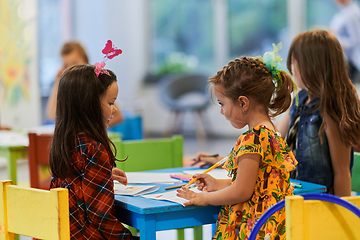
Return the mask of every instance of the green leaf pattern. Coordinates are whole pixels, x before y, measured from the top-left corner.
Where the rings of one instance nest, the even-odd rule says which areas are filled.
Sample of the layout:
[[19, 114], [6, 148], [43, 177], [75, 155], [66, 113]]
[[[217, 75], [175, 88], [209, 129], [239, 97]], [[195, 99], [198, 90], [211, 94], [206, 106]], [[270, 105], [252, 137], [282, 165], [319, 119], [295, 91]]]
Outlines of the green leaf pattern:
[[[264, 126], [257, 126], [241, 135], [230, 153], [227, 161], [223, 167], [228, 170], [228, 175], [232, 178], [232, 182], [236, 181], [236, 177], [239, 157], [244, 154], [251, 153], [259, 154], [262, 158], [255, 187], [252, 197], [247, 201], [243, 203], [222, 206], [219, 215], [213, 239], [233, 239], [240, 240], [247, 239], [254, 225], [264, 212], [279, 201], [292, 194], [293, 189], [290, 184], [289, 171], [293, 170], [297, 162], [286, 142], [272, 130]], [[260, 230], [257, 239], [286, 239], [285, 226], [285, 211], [283, 208], [270, 217]], [[242, 216], [238, 217], [242, 211]]]

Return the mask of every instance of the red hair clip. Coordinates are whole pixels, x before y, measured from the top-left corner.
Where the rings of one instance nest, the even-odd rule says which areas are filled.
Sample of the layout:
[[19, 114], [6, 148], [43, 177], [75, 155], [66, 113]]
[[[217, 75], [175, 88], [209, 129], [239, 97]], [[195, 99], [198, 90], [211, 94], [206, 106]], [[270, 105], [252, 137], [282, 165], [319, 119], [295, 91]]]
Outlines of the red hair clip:
[[114, 46], [113, 45], [111, 40], [108, 40], [103, 50], [102, 51], [103, 54], [105, 54], [104, 59], [105, 57], [105, 61], [99, 62], [95, 63], [95, 70], [94, 70], [97, 76], [99, 76], [100, 73], [106, 74], [110, 76], [110, 73], [104, 68], [106, 64], [105, 62], [107, 59], [111, 59], [117, 56], [122, 53], [122, 50], [117, 48]]

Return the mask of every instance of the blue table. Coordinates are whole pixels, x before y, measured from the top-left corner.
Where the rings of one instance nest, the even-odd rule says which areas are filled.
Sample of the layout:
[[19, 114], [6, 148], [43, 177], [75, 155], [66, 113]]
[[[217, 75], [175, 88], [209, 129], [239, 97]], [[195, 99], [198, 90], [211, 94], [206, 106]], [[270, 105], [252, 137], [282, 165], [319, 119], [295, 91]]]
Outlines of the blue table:
[[[198, 206], [183, 206], [174, 202], [149, 199], [138, 196], [137, 197], [129, 196], [115, 195], [115, 201], [116, 217], [122, 222], [140, 230], [141, 240], [156, 240], [156, 231], [168, 230], [172, 229], [185, 228], [202, 225], [215, 223], [221, 206], [208, 206], [204, 207]], [[303, 188], [295, 188], [294, 194], [301, 194], [311, 192], [326, 192], [326, 187], [321, 185], [295, 180], [302, 184]], [[174, 168], [170, 169], [166, 169], [153, 171], [151, 172], [181, 172], [187, 170], [192, 170], [195, 168]], [[166, 191], [165, 188], [173, 185], [160, 184], [160, 189], [153, 193], [160, 193]]]

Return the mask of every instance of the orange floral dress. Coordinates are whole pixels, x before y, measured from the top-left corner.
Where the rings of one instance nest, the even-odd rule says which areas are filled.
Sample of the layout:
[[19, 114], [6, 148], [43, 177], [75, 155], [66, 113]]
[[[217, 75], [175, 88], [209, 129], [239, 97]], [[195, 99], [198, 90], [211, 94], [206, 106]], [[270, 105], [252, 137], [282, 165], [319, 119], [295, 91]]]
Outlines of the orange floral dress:
[[[261, 161], [254, 191], [250, 199], [243, 203], [222, 206], [217, 221], [213, 239], [233, 239], [239, 240], [248, 239], [249, 235], [255, 224], [265, 211], [278, 202], [293, 194], [293, 188], [290, 184], [290, 180], [289, 171], [294, 170], [297, 162], [293, 154], [284, 139], [272, 130], [262, 125], [252, 128], [240, 136], [223, 167], [228, 171], [228, 176], [232, 178], [232, 184], [235, 184], [239, 157], [244, 154], [259, 154], [261, 157]], [[285, 209], [282, 209], [270, 217], [260, 230], [257, 236], [257, 239], [275, 240], [286, 239], [285, 228]]]

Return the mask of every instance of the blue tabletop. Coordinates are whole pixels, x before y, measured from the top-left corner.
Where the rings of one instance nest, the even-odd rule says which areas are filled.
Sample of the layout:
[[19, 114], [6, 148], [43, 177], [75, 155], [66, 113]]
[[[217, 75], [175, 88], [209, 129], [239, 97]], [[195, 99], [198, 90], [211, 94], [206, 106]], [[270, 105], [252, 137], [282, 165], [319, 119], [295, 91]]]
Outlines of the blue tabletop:
[[[143, 214], [152, 214], [156, 213], [177, 211], [187, 209], [189, 210], [199, 208], [203, 207], [193, 205], [184, 207], [180, 204], [174, 202], [144, 198], [140, 196], [133, 196], [115, 195], [115, 205], [136, 213]], [[298, 195], [300, 194], [312, 192], [326, 192], [326, 186], [306, 182], [298, 180], [293, 180], [296, 182], [302, 184], [302, 188], [294, 188], [294, 194]], [[197, 168], [181, 168], [177, 168], [165, 169], [150, 171], [153, 172], [182, 172], [188, 170], [193, 170]], [[161, 187], [157, 191], [152, 193], [161, 193], [166, 191], [165, 188], [170, 186], [179, 185], [179, 183], [175, 184], [157, 184]]]

